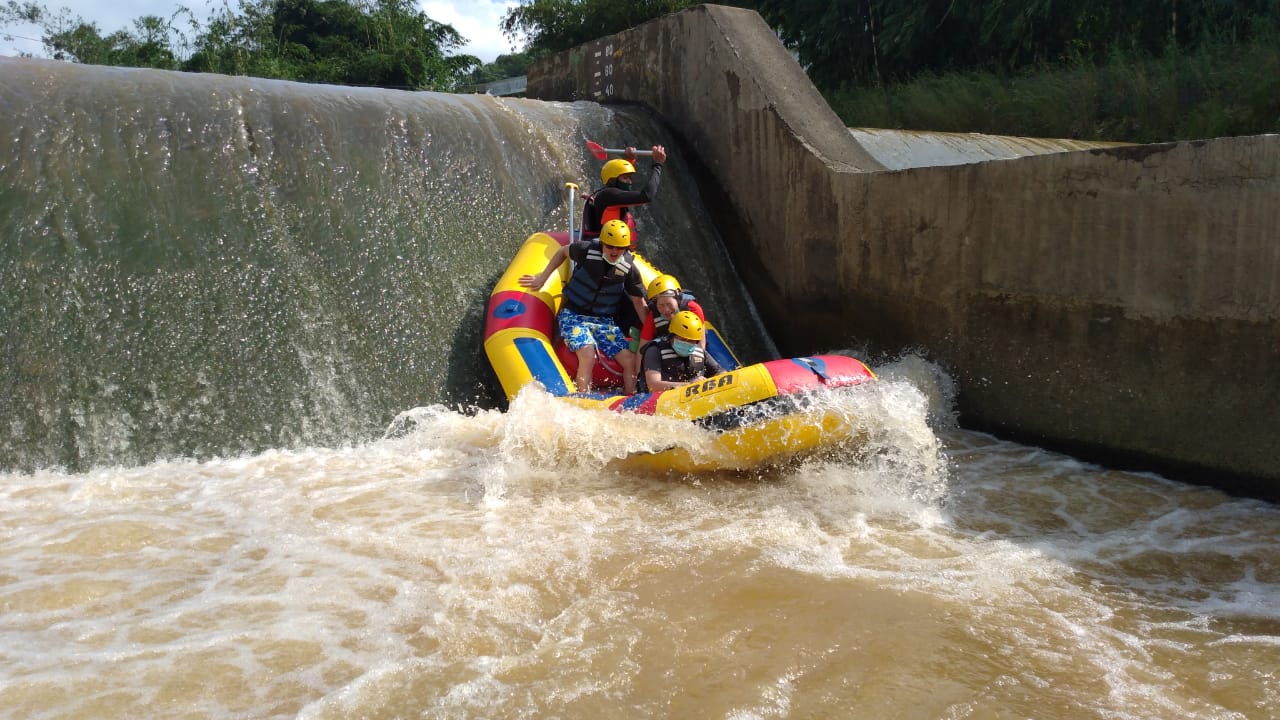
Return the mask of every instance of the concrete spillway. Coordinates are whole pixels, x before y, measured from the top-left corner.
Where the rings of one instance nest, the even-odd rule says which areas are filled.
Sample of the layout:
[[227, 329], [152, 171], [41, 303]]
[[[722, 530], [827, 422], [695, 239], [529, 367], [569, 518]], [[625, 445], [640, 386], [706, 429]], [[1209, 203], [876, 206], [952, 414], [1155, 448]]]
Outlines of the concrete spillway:
[[1267, 493], [1280, 485], [1280, 136], [1257, 136], [1140, 146], [1070, 148], [975, 161], [983, 145], [906, 140], [844, 127], [755, 12], [701, 5], [543, 60], [529, 72], [529, 98], [643, 103], [661, 115], [705, 167], [709, 202], [783, 352], [792, 353], [864, 343], [885, 354], [920, 347], [953, 371], [961, 384], [960, 419], [968, 426], [1083, 453], [1137, 461], [1211, 483]]

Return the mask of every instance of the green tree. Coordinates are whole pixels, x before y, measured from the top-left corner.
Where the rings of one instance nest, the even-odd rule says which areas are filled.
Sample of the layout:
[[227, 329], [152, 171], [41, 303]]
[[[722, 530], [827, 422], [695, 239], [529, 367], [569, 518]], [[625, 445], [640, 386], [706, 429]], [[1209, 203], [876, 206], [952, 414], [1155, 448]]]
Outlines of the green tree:
[[974, 70], [1011, 74], [1058, 65], [1103, 61], [1116, 52], [1158, 56], [1166, 52], [1193, 49], [1207, 43], [1242, 43], [1274, 31], [1280, 18], [1280, 0], [1078, 0], [1069, 3], [1051, 0], [759, 0], [751, 4], [794, 51], [819, 87], [909, 80], [922, 74]]
[[189, 10], [180, 7], [167, 19], [152, 14], [134, 19], [132, 31], [120, 30], [104, 36], [95, 23], [88, 23], [65, 8], [56, 14], [33, 2], [20, 3], [10, 0], [0, 8], [0, 27], [24, 22], [40, 26], [43, 33], [42, 42], [49, 55], [56, 59], [90, 64], [177, 69], [180, 50], [186, 43], [186, 36], [178, 24], [183, 19], [194, 28], [198, 26]]
[[510, 38], [524, 45], [527, 51], [542, 52], [555, 52], [569, 49], [601, 37], [615, 33], [665, 15], [699, 4], [696, 0], [524, 0], [521, 5], [508, 11], [501, 22], [501, 30]]
[[447, 90], [456, 86], [480, 61], [472, 55], [446, 55], [465, 41], [452, 26], [431, 20], [409, 0], [380, 0], [358, 4], [341, 0], [240, 0], [239, 12], [228, 10], [210, 22], [207, 30], [197, 38], [195, 52], [182, 66], [184, 70], [261, 76], [304, 81], [418, 89]]
[[526, 75], [528, 66], [542, 54], [535, 51], [524, 51], [519, 53], [499, 55], [493, 62], [484, 64], [471, 72], [466, 81], [468, 85], [478, 85], [517, 76]]
[[[149, 15], [134, 21], [134, 32], [119, 31], [104, 37], [96, 26], [72, 15], [65, 8], [56, 15], [37, 3], [9, 0], [0, 9], [0, 27], [16, 23], [33, 23], [42, 26], [44, 47], [54, 58], [86, 63], [151, 67], [318, 82], [414, 89], [452, 90], [481, 62], [471, 54], [448, 55], [465, 41], [452, 26], [431, 20], [410, 0], [240, 0], [236, 10], [228, 6], [203, 29], [187, 9], [180, 9], [169, 20]], [[191, 23], [192, 41], [177, 25], [182, 18]]]

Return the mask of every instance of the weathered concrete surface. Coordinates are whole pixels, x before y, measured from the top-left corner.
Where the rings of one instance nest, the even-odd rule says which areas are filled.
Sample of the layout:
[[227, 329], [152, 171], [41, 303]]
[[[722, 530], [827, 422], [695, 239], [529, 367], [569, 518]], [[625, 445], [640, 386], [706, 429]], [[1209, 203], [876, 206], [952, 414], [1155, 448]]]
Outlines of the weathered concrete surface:
[[1000, 136], [976, 133], [933, 132], [867, 128], [850, 128], [851, 133], [862, 148], [887, 169], [896, 170], [1012, 159], [1028, 156], [1132, 145], [1132, 143], [1097, 142], [1062, 139], [1049, 139]]
[[722, 197], [709, 197], [765, 319], [784, 353], [795, 354], [868, 343], [874, 353], [921, 347], [951, 370], [960, 383], [960, 416], [964, 425], [1083, 454], [1138, 461], [1182, 477], [1254, 493], [1280, 495], [1280, 135], [1040, 154], [1016, 159], [890, 171], [845, 128], [755, 12], [703, 5], [542, 61], [529, 72], [529, 97], [644, 103], [660, 114], [697, 154]]

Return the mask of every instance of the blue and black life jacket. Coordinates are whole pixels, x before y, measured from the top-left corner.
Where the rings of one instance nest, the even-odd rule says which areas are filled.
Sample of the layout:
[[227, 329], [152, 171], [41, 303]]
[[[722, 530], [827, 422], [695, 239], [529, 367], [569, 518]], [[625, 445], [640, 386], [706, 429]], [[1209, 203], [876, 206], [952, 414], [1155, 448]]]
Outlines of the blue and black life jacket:
[[625, 282], [633, 266], [633, 256], [628, 250], [614, 266], [605, 261], [600, 241], [593, 241], [585, 259], [577, 264], [564, 291], [564, 303], [567, 308], [578, 314], [613, 318], [625, 296]]

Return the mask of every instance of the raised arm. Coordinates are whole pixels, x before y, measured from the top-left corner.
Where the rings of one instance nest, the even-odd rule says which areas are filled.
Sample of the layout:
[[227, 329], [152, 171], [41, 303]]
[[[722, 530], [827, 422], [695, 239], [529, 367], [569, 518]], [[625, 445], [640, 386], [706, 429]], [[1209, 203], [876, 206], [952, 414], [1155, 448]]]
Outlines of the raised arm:
[[[644, 186], [638, 190], [620, 191], [613, 204], [630, 206], [652, 202], [655, 197], [660, 182], [662, 167], [667, 158], [665, 147], [655, 144], [652, 148], [652, 163], [651, 170]], [[634, 164], [634, 153], [627, 159]], [[628, 154], [634, 152], [634, 148], [627, 147]]]

